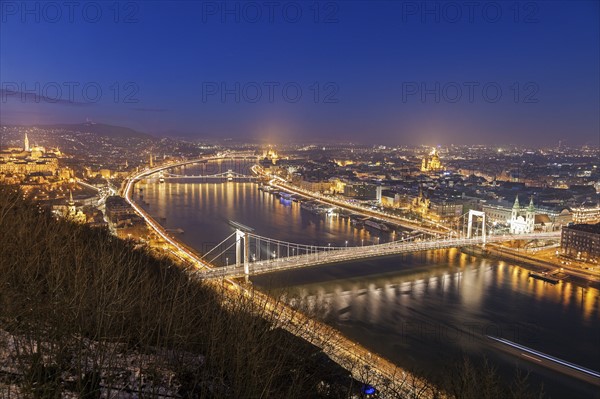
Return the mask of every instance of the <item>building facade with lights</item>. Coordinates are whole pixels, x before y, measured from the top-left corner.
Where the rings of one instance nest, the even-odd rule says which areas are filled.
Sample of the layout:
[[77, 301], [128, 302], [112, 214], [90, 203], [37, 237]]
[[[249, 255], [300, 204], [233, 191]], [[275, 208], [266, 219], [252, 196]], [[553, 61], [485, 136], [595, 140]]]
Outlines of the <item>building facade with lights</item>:
[[583, 260], [594, 260], [597, 262], [600, 257], [600, 223], [595, 224], [576, 224], [563, 227], [561, 234], [561, 248], [564, 255]]
[[422, 159], [421, 168], [421, 172], [439, 172], [444, 170], [444, 166], [442, 164], [436, 149], [434, 148], [430, 154]]
[[6, 150], [0, 151], [0, 173], [7, 174], [27, 175], [36, 173], [40, 173], [53, 175], [57, 173], [59, 169], [58, 158], [62, 154], [56, 149], [47, 151], [45, 147], [37, 146], [31, 146], [27, 134], [25, 133], [23, 144], [23, 148], [11, 148]]

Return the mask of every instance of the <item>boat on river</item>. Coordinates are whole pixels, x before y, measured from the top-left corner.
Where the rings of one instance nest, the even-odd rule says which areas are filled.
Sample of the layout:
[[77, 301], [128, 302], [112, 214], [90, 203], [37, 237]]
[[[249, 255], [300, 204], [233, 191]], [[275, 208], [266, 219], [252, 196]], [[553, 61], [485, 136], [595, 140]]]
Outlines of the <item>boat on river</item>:
[[364, 221], [365, 226], [374, 228], [385, 232], [389, 231], [389, 227], [383, 223], [381, 223], [371, 219]]
[[556, 278], [549, 274], [545, 272], [540, 273], [534, 272], [529, 272], [529, 277], [547, 282], [553, 284], [557, 284], [561, 280], [557, 278]]

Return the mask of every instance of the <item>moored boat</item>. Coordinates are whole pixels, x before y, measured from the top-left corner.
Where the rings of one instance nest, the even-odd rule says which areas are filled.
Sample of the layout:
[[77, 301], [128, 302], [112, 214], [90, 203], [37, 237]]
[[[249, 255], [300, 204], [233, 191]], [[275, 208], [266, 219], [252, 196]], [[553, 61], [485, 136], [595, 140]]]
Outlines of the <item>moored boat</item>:
[[557, 284], [560, 280], [557, 278], [551, 276], [544, 272], [540, 273], [534, 272], [529, 272], [529, 277], [530, 277], [547, 282], [551, 283], [552, 284]]
[[365, 226], [371, 227], [385, 232], [389, 231], [389, 230], [388, 226], [383, 223], [378, 222], [374, 220], [367, 220], [364, 222]]

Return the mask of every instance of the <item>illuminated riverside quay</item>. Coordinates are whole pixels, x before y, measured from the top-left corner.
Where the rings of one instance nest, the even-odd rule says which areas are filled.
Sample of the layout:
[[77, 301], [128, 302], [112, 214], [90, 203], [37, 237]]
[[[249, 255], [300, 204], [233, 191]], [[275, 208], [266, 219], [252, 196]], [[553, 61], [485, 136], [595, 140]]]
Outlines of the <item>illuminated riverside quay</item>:
[[[419, 391], [422, 398], [431, 396], [440, 397], [440, 392], [430, 392], [430, 384], [422, 379], [398, 367], [386, 359], [371, 352], [359, 344], [348, 339], [337, 331], [329, 326], [305, 315], [293, 309], [289, 306], [258, 291], [245, 287], [230, 279], [223, 279], [222, 282], [227, 289], [243, 293], [248, 296], [260, 306], [270, 311], [274, 316], [273, 320], [289, 331], [318, 347], [334, 361], [349, 371], [352, 376], [360, 381], [375, 385], [379, 388], [383, 397], [400, 394], [408, 397]], [[133, 194], [136, 182], [156, 172], [162, 172], [165, 168], [164, 164], [162, 167], [152, 168], [137, 174], [123, 183], [122, 191], [126, 199], [135, 210], [166, 243], [165, 248], [171, 254], [185, 263], [201, 269], [211, 269], [212, 264], [207, 263], [197, 256], [194, 251], [169, 236], [167, 230], [156, 222], [152, 216], [136, 204]], [[184, 167], [188, 164], [196, 162], [183, 161], [171, 164], [170, 167]], [[221, 163], [220, 156], [202, 159], [202, 163], [208, 160], [217, 160]]]
[[[324, 309], [328, 321], [348, 336], [401, 366], [426, 370], [429, 366], [447, 361], [451, 355], [484, 353], [507, 372], [518, 363], [523, 368], [533, 367], [533, 382], [543, 382], [551, 396], [593, 397], [593, 386], [495, 350], [484, 335], [498, 335], [593, 370], [599, 370], [597, 337], [599, 330], [598, 290], [579, 287], [566, 281], [555, 286], [529, 278], [526, 270], [505, 262], [476, 258], [450, 249], [292, 271], [251, 279], [259, 286], [283, 289], [293, 301], [303, 301]], [[313, 245], [352, 246], [370, 245], [395, 239], [393, 234], [374, 230], [353, 228], [347, 219], [315, 215], [300, 208], [298, 204], [258, 190], [258, 185], [251, 183], [208, 183], [168, 181], [164, 183], [146, 181], [135, 186], [143, 189], [144, 209], [158, 219], [162, 217], [165, 228], [184, 230], [177, 239], [204, 253], [235, 230], [228, 222], [235, 221], [253, 228], [255, 233], [283, 240]], [[195, 174], [204, 167], [196, 165], [173, 169], [178, 173]], [[235, 250], [217, 259], [220, 265], [235, 262]], [[220, 162], [217, 171], [232, 168], [228, 162]]]

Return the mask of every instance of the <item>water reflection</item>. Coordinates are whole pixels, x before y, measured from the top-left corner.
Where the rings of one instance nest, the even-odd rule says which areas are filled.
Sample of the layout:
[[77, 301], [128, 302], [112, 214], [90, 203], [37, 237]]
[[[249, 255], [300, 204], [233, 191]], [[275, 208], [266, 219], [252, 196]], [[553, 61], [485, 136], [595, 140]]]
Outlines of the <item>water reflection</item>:
[[[509, 369], [515, 365], [515, 358], [504, 357], [491, 350], [484, 335], [498, 335], [593, 369], [600, 370], [600, 329], [599, 290], [579, 287], [567, 281], [552, 285], [529, 277], [527, 270], [505, 261], [477, 258], [455, 249], [449, 249], [293, 271], [253, 278], [254, 284], [284, 291], [291, 301], [317, 311], [346, 334], [403, 366], [428, 368], [443, 361], [449, 354], [464, 351], [479, 354], [484, 353]], [[370, 245], [379, 237], [383, 241], [394, 239], [392, 235], [366, 229], [355, 229], [347, 219], [315, 215], [301, 209], [297, 203], [281, 201], [273, 195], [259, 191], [255, 183], [203, 183], [168, 181], [162, 184], [149, 182], [141, 185], [148, 210], [153, 216], [164, 216], [167, 229], [181, 228], [186, 232], [180, 237], [186, 244], [205, 252], [234, 231], [227, 220], [234, 220], [255, 229], [256, 234], [307, 245], [350, 245]], [[572, 397], [593, 396], [587, 388], [577, 381], [564, 378], [542, 369], [534, 369], [534, 373], [546, 382], [546, 389], [558, 397], [564, 390]], [[233, 166], [223, 162], [217, 165], [188, 166], [181, 168], [184, 173], [197, 174], [211, 170], [216, 174]], [[223, 256], [235, 259], [233, 252]], [[232, 167], [244, 168], [240, 163]]]

